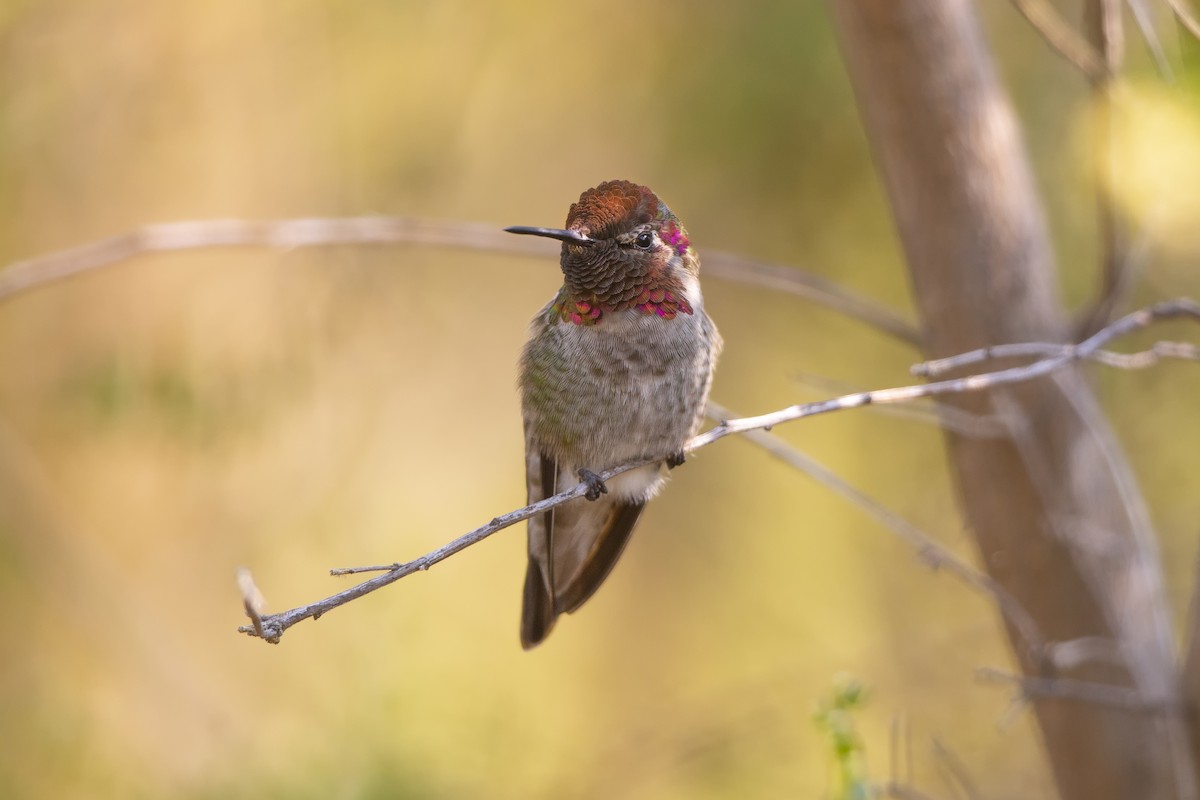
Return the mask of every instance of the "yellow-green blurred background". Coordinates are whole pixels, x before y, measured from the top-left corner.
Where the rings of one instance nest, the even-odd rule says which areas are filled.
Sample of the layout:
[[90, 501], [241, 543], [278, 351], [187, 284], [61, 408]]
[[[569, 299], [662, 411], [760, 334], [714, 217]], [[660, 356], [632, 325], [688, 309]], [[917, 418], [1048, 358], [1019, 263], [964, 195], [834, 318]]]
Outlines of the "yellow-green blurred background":
[[[989, 796], [1034, 796], [1050, 787], [1028, 716], [998, 726], [1010, 704], [1005, 690], [973, 683], [974, 667], [1010, 663], [993, 611], [981, 598], [920, 566], [910, 550], [854, 508], [740, 440], [727, 440], [695, 456], [648, 511], [621, 564], [599, 594], [531, 654], [516, 642], [525, 531], [514, 527], [430, 570], [288, 632], [278, 647], [244, 637], [234, 569], [250, 566], [273, 611], [301, 604], [350, 585], [327, 568], [412, 558], [524, 502], [522, 445], [514, 366], [530, 318], [559, 285], [556, 261], [412, 246], [194, 252], [137, 259], [0, 304], [0, 796], [27, 798], [598, 798], [819, 797], [831, 787], [831, 749], [810, 717], [844, 671], [872, 688], [858, 722], [874, 777], [887, 777], [892, 720], [908, 719], [918, 783], [940, 792], [931, 736], [953, 748]], [[165, 220], [390, 214], [556, 226], [581, 189], [618, 176], [649, 184], [674, 207], [699, 246], [799, 265], [906, 312], [905, 276], [824, 3], [553, 2], [6, 0], [0, 7], [0, 259], [2, 264]], [[860, 387], [905, 384], [913, 350], [800, 300], [710, 279], [706, 300], [727, 341], [713, 398], [746, 414], [829, 395], [798, 380], [807, 372]], [[1066, 304], [1085, 303], [1097, 279], [1085, 87], [1004, 2], [979, 4], [1026, 131], [1056, 238]], [[1155, 237], [1138, 300], [1197, 293], [1195, 109], [1155, 81], [1135, 41], [1122, 137], [1128, 205]], [[1186, 606], [1197, 521], [1197, 369], [1172, 364], [1143, 374], [1097, 373], [1097, 382], [1154, 508], [1175, 610]], [[776, 431], [963, 554], [972, 552], [955, 510], [934, 428], [855, 411]]]

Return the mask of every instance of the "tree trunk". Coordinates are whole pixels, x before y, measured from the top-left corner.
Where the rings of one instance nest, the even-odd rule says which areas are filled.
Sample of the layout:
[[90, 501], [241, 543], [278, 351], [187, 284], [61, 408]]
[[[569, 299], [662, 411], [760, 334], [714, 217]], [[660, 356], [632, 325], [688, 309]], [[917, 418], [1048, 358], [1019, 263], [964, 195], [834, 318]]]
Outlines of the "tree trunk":
[[[1045, 222], [1013, 112], [997, 78], [972, 4], [966, 0], [833, 0], [845, 59], [906, 256], [922, 324], [926, 356], [936, 358], [983, 346], [1014, 341], [1063, 341], [1069, 326], [1057, 295], [1055, 270]], [[1179, 695], [1170, 624], [1156, 546], [1142, 499], [1092, 392], [1078, 372], [1063, 372], [1029, 385], [958, 397], [955, 402], [974, 413], [996, 415], [1009, 425], [1010, 437], [990, 440], [946, 433], [947, 451], [962, 507], [985, 568], [1035, 619], [1045, 640], [1070, 646], [1031, 648], [1007, 625], [1020, 667], [1028, 675], [1059, 677], [1133, 687], [1144, 702], [1178, 708]], [[1185, 729], [1178, 714], [1131, 710], [1042, 696], [1033, 703], [1060, 795], [1067, 800], [1195, 797], [1195, 776]]]

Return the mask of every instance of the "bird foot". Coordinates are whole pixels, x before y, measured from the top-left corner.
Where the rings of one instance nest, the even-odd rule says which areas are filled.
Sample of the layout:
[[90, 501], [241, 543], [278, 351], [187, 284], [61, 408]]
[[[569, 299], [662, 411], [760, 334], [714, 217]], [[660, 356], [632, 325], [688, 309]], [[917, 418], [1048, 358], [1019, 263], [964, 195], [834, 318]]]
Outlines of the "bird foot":
[[686, 455], [684, 451], [680, 449], [680, 451], [671, 455], [666, 458], [665, 463], [669, 469], [673, 469], [685, 463]]
[[595, 473], [589, 470], [582, 468], [578, 470], [578, 475], [581, 481], [587, 484], [588, 489], [585, 496], [588, 500], [593, 501], [597, 500], [601, 494], [608, 494], [608, 489], [604, 481]]

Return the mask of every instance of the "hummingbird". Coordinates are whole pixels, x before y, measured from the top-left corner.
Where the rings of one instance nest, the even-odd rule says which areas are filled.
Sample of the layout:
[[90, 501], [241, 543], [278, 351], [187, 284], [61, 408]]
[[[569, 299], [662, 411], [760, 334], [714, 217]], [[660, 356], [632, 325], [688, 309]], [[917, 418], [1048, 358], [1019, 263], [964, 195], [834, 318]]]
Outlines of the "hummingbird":
[[[616, 179], [587, 190], [570, 207], [564, 229], [512, 226], [506, 231], [561, 240], [560, 264], [565, 283], [535, 318], [520, 360], [519, 379], [524, 427], [527, 493], [530, 504], [586, 482], [587, 494], [529, 519], [527, 565], [520, 632], [521, 645], [528, 650], [546, 639], [560, 614], [573, 612], [592, 596], [617, 562], [647, 502], [665, 484], [665, 470], [683, 463], [685, 443], [699, 430], [722, 339], [705, 311], [699, 281], [700, 260], [681, 222], [650, 188]], [[662, 456], [662, 460], [602, 481], [597, 473], [631, 461]]]

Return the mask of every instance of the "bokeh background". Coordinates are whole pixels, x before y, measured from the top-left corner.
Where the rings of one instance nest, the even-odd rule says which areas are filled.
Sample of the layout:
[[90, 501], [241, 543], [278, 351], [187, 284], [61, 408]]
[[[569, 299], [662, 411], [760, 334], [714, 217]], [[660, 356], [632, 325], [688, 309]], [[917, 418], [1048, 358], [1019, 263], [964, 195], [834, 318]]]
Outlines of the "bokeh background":
[[[650, 508], [620, 565], [599, 594], [531, 654], [516, 642], [525, 531], [514, 527], [430, 570], [288, 632], [278, 647], [244, 637], [235, 568], [250, 566], [273, 611], [301, 604], [350, 585], [327, 568], [414, 558], [525, 500], [515, 363], [530, 318], [559, 285], [556, 260], [413, 246], [244, 249], [144, 257], [6, 301], [0, 314], [0, 797], [45, 798], [668, 798], [821, 796], [832, 786], [832, 749], [811, 715], [845, 673], [871, 687], [857, 724], [872, 776], [887, 777], [894, 721], [909, 729], [917, 783], [939, 793], [934, 736], [954, 751], [990, 797], [1036, 796], [1050, 791], [1034, 728], [1002, 688], [975, 684], [974, 667], [1011, 663], [993, 611], [980, 597], [922, 567], [909, 549], [854, 508], [745, 442], [731, 438], [695, 456]], [[824, 3], [478, 2], [443, 0], [164, 3], [147, 0], [5, 0], [0, 14], [0, 264], [167, 220], [392, 214], [512, 224], [558, 225], [580, 190], [617, 176], [652, 185], [685, 221], [697, 245], [797, 265], [911, 314], [904, 271]], [[710, 279], [705, 298], [727, 341], [713, 398], [745, 414], [830, 395], [807, 375], [862, 388], [904, 384], [917, 352], [859, 324], [795, 298]], [[1087, 88], [1005, 2], [979, 9], [1022, 120], [1055, 235], [1066, 306], [1083, 305], [1097, 283]], [[1135, 40], [1120, 125], [1121, 200], [1154, 244], [1136, 299], [1196, 294], [1200, 120], [1184, 89], [1159, 82]], [[1197, 524], [1197, 369], [1171, 364], [1146, 373], [1097, 373], [1095, 378], [1153, 507], [1176, 612], [1187, 607]], [[777, 432], [969, 558], [933, 427], [861, 411], [808, 420]]]

